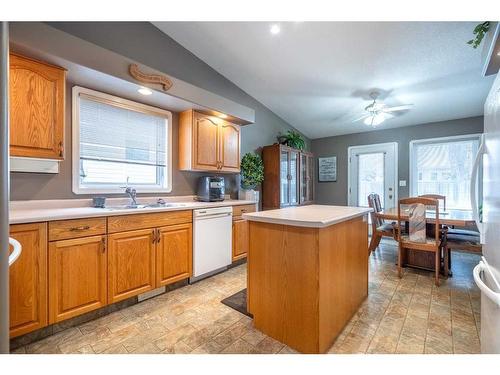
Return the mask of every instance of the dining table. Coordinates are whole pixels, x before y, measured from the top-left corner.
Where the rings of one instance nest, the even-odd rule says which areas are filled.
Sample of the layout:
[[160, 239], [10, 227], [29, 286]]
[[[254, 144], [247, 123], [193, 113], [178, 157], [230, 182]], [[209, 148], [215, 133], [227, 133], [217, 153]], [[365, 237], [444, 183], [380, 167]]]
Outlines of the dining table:
[[[439, 225], [443, 227], [443, 226], [468, 229], [475, 229], [475, 221], [471, 210], [449, 209], [439, 211]], [[422, 251], [407, 249], [403, 255], [403, 266], [434, 271], [435, 257], [433, 253]], [[374, 214], [375, 216], [388, 221], [398, 222], [398, 208], [396, 207], [384, 209]], [[434, 210], [426, 210], [426, 222], [429, 224], [435, 224], [436, 214]], [[409, 210], [409, 206], [401, 206], [401, 220], [406, 222], [408, 225]], [[450, 276], [452, 275], [450, 271]]]

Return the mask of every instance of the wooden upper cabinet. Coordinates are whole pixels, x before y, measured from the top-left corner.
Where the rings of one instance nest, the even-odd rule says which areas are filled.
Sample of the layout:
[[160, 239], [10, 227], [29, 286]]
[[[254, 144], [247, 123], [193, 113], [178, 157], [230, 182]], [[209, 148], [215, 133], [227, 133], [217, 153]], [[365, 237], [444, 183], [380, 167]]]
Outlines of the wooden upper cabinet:
[[10, 336], [15, 337], [41, 328], [47, 325], [47, 223], [36, 224], [26, 224], [12, 225], [10, 228], [10, 236], [19, 241], [22, 246], [22, 253], [15, 263], [9, 268], [10, 298]]
[[173, 225], [157, 229], [156, 262], [156, 275], [157, 287], [165, 285], [188, 278], [192, 273], [192, 224], [180, 224], [178, 225]]
[[189, 110], [181, 113], [180, 117], [179, 132], [179, 168], [182, 170], [203, 171], [236, 172], [240, 172], [240, 126], [231, 123], [215, 116], [211, 116], [200, 113], [193, 110]]
[[82, 238], [56, 241], [49, 243], [49, 323], [53, 324], [78, 315], [103, 307], [107, 304], [107, 282], [106, 278], [107, 270], [106, 236], [94, 236]]
[[156, 229], [145, 229], [126, 232], [116, 233], [108, 235], [108, 303], [114, 303], [142, 293], [146, 292], [155, 288], [155, 251]]
[[220, 135], [221, 139], [220, 144], [220, 154], [221, 168], [226, 171], [240, 172], [240, 126], [232, 124], [224, 121], [220, 126]]
[[64, 153], [64, 122], [65, 100], [65, 69], [17, 55], [10, 54], [10, 74], [9, 87], [10, 109], [10, 150], [11, 156], [57, 159], [63, 159]]
[[194, 115], [194, 155], [194, 165], [195, 169], [210, 170], [219, 170], [219, 157], [218, 153], [219, 145], [219, 126], [212, 118], [196, 113]]

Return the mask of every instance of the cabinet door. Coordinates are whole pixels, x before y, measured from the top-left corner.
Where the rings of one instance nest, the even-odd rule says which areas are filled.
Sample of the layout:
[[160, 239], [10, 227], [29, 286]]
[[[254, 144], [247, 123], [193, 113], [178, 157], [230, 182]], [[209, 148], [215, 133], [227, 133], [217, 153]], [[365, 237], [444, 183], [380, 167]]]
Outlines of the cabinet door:
[[295, 205], [299, 204], [299, 189], [300, 185], [299, 180], [299, 152], [295, 151], [289, 151], [289, 178], [290, 200], [290, 205]]
[[232, 260], [235, 261], [242, 258], [246, 257], [248, 252], [249, 244], [249, 224], [247, 220], [241, 219], [237, 219], [233, 221], [233, 239]]
[[10, 308], [10, 336], [15, 337], [41, 328], [47, 326], [47, 226], [45, 222], [40, 224], [30, 224], [12, 225], [10, 228], [10, 236], [19, 241], [22, 246], [22, 253], [15, 263], [9, 268]]
[[307, 204], [313, 202], [313, 180], [312, 176], [313, 170], [313, 156], [302, 152], [300, 155], [300, 204]]
[[11, 156], [16, 156], [57, 159], [63, 159], [64, 128], [65, 70], [60, 68], [12, 54], [10, 60], [9, 94], [10, 98], [10, 148]]
[[156, 247], [156, 277], [157, 287], [169, 284], [190, 277], [192, 273], [192, 228], [191, 224], [181, 224], [164, 227], [158, 229], [159, 233], [158, 241]]
[[193, 128], [194, 142], [193, 155], [194, 162], [193, 169], [210, 170], [218, 170], [219, 164], [219, 125], [211, 118], [195, 112], [194, 115], [194, 123]]
[[280, 203], [281, 207], [290, 205], [290, 187], [289, 180], [290, 176], [289, 165], [289, 152], [285, 150], [281, 150], [280, 153]]
[[106, 272], [107, 274], [106, 236], [94, 236], [74, 239], [56, 241], [49, 243], [49, 322], [53, 324], [64, 320], [105, 306], [107, 302], [107, 287]]
[[223, 122], [220, 126], [220, 133], [221, 137], [220, 142], [220, 152], [221, 170], [229, 172], [240, 172], [240, 126], [232, 124], [227, 122]]
[[145, 229], [127, 232], [115, 233], [108, 236], [108, 303], [114, 303], [142, 293], [146, 292], [155, 288], [155, 229]]
[[312, 155], [308, 155], [307, 160], [307, 166], [308, 164], [307, 173], [308, 176], [307, 181], [307, 186], [308, 184], [306, 202], [311, 203], [314, 201], [314, 158]]

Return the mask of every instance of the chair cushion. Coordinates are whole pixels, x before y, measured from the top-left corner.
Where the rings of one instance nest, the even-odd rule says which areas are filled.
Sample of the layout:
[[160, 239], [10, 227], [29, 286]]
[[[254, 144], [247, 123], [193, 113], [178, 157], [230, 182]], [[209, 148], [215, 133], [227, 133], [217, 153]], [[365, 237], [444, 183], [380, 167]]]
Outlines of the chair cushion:
[[[408, 234], [404, 234], [402, 235], [401, 236], [401, 241], [405, 243], [414, 243], [416, 244], [421, 243], [425, 243], [423, 242], [411, 241]], [[426, 244], [436, 244], [435, 237], [426, 237]]]
[[455, 235], [474, 236], [478, 237], [480, 236], [479, 232], [473, 230], [459, 229], [452, 228], [448, 228], [448, 232], [447, 230], [448, 235]]
[[384, 224], [376, 228], [377, 231], [390, 232], [394, 231], [393, 230], [393, 226], [392, 223], [384, 223]]
[[478, 236], [474, 236], [458, 234], [452, 234], [448, 233], [447, 236], [447, 242], [449, 246], [453, 244], [453, 243], [468, 246], [466, 245], [475, 246], [480, 246], [480, 237]]

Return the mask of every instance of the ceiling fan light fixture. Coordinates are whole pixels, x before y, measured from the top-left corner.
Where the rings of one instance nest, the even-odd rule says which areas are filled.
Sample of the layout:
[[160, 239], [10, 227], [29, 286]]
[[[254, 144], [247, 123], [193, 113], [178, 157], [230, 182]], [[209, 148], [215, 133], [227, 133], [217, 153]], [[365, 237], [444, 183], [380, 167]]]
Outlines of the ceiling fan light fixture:
[[385, 121], [386, 120], [386, 116], [382, 113], [378, 113], [371, 116], [369, 117], [364, 120], [364, 124], [365, 124], [369, 126], [375, 127], [379, 125]]

